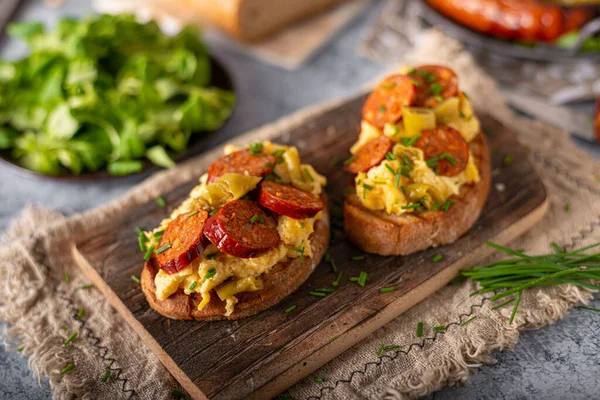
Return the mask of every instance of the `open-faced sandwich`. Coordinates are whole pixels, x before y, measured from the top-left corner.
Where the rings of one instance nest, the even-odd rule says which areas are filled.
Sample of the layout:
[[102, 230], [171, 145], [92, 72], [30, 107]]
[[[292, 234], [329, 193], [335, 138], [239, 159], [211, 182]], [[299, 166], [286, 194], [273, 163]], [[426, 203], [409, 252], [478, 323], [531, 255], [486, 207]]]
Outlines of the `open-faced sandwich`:
[[452, 243], [469, 229], [479, 216], [488, 195], [491, 179], [491, 162], [488, 146], [467, 95], [459, 90], [458, 78], [451, 69], [440, 66], [422, 66], [385, 78], [367, 98], [362, 111], [361, 131], [357, 142], [351, 148], [352, 157], [346, 162], [345, 170], [355, 175], [355, 190], [350, 190], [344, 202], [344, 223], [347, 237], [364, 251], [384, 255], [404, 255], [434, 246]]
[[214, 320], [243, 318], [272, 306], [297, 289], [308, 277], [321, 260], [329, 241], [329, 223], [326, 198], [323, 189], [327, 181], [311, 165], [301, 164], [297, 149], [265, 141], [252, 144], [243, 150], [226, 145], [224, 156], [212, 164], [185, 201], [153, 231], [140, 233], [140, 244], [146, 252], [146, 263], [141, 276], [142, 289], [152, 308], [163, 315], [176, 319]]

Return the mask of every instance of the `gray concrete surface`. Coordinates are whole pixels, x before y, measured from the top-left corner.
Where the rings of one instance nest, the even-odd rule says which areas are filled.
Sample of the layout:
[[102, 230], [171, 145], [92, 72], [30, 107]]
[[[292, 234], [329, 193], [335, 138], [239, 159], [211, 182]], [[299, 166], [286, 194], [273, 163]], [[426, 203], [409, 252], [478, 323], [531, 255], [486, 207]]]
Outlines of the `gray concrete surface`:
[[[339, 34], [301, 70], [292, 72], [261, 64], [237, 51], [224, 41], [218, 39], [210, 42], [212, 50], [232, 72], [240, 98], [233, 116], [224, 129], [208, 139], [207, 146], [213, 146], [247, 130], [276, 119], [306, 106], [350, 95], [383, 70], [385, 66], [362, 59], [355, 53], [365, 26], [377, 10], [375, 6]], [[482, 367], [472, 379], [472, 385], [445, 389], [431, 396], [430, 399], [525, 399], [534, 398], [553, 399], [600, 398], [600, 340], [597, 334], [600, 330], [600, 315], [588, 311], [576, 310], [555, 325], [533, 332], [523, 332], [515, 351], [495, 354], [499, 361], [496, 365]], [[0, 166], [0, 230], [4, 230], [25, 204], [34, 203], [53, 208], [67, 214], [83, 211], [106, 202], [119, 196], [142, 178], [137, 178], [91, 184], [58, 183], [23, 176], [4, 166]], [[27, 367], [27, 359], [16, 353], [8, 353], [0, 345], [0, 399], [39, 399], [50, 398], [51, 394], [38, 384]], [[81, 16], [92, 11], [88, 0], [71, 0], [58, 9], [45, 9], [40, 0], [30, 0], [17, 15], [17, 19], [37, 19], [52, 24], [62, 15]], [[3, 57], [17, 57], [23, 53], [23, 48], [12, 42], [4, 41], [1, 49]], [[592, 148], [580, 142], [579, 144], [600, 156], [598, 148]]]

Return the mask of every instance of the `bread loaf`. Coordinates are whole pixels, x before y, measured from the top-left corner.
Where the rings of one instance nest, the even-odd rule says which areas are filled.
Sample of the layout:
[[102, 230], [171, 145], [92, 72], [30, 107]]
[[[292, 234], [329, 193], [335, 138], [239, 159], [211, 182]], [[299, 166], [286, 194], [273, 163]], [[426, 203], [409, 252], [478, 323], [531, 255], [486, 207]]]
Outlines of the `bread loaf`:
[[182, 0], [186, 5], [185, 9], [194, 15], [188, 15], [188, 19], [197, 18], [206, 21], [226, 31], [233, 36], [244, 41], [256, 41], [280, 30], [297, 21], [323, 11], [345, 0], [217, 0]]

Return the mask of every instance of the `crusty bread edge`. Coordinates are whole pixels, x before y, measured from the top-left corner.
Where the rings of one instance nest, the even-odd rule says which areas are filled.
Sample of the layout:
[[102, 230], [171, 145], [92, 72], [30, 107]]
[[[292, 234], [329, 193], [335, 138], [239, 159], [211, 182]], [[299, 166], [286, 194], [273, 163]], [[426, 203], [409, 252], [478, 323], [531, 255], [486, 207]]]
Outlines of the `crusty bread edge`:
[[410, 214], [396, 215], [389, 215], [383, 211], [372, 211], [363, 207], [356, 195], [348, 195], [344, 203], [344, 225], [347, 238], [365, 252], [383, 255], [406, 255], [432, 247], [452, 243], [469, 230], [478, 218], [485, 204], [491, 184], [491, 157], [489, 147], [484, 134], [480, 133], [469, 145], [480, 174], [480, 181], [473, 185], [464, 186], [460, 196], [456, 196], [452, 198], [456, 203], [447, 212], [431, 211], [415, 215]]
[[237, 296], [239, 301], [235, 306], [234, 312], [228, 317], [224, 316], [225, 310], [225, 302], [220, 300], [217, 295], [211, 292], [211, 301], [200, 312], [197, 308], [201, 298], [198, 294], [186, 295], [181, 289], [163, 301], [157, 299], [154, 279], [158, 269], [151, 260], [145, 263], [140, 279], [142, 290], [150, 306], [160, 314], [171, 319], [184, 320], [199, 320], [203, 321], [228, 319], [232, 320], [245, 318], [271, 307], [276, 304], [299, 288], [319, 264], [327, 249], [329, 243], [330, 227], [326, 196], [323, 193], [322, 198], [325, 205], [321, 218], [315, 222], [315, 228], [310, 238], [313, 257], [295, 258], [285, 263], [280, 263], [275, 266], [266, 274], [262, 275], [263, 289], [259, 291], [243, 293]]

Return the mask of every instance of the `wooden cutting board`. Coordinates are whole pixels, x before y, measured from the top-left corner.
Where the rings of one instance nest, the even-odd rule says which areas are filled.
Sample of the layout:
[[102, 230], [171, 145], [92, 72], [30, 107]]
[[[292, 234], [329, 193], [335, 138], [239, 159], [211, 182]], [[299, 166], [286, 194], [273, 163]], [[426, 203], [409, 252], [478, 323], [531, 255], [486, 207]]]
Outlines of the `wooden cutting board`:
[[[279, 393], [448, 283], [461, 268], [469, 268], [492, 251], [484, 243], [489, 240], [505, 244], [526, 231], [542, 217], [548, 206], [545, 188], [528, 161], [527, 150], [516, 141], [516, 134], [489, 117], [481, 116], [483, 128], [488, 137], [493, 157], [494, 181], [487, 204], [477, 224], [455, 244], [404, 257], [384, 257], [369, 255], [362, 261], [351, 261], [352, 257], [363, 253], [345, 240], [341, 231], [335, 233], [330, 250], [339, 270], [345, 273], [337, 291], [320, 299], [307, 294], [315, 288], [328, 287], [337, 276], [324, 261], [301, 288], [276, 306], [255, 316], [240, 321], [200, 322], [169, 320], [150, 309], [139, 286], [129, 276], [142, 273], [143, 261], [134, 231], [135, 225], [149, 230], [159, 223], [166, 211], [153, 201], [140, 205], [111, 221], [90, 239], [75, 245], [72, 252], [87, 275], [124, 317], [141, 338], [194, 398], [228, 399], [239, 398], [268, 398]], [[304, 162], [312, 164], [329, 179], [328, 192], [333, 214], [339, 213], [343, 191], [352, 179], [331, 163], [332, 156], [349, 157], [348, 149], [356, 138], [364, 96], [359, 96], [291, 130], [282, 131], [278, 142], [298, 145]], [[182, 201], [197, 181], [193, 180], [164, 195], [170, 209]], [[368, 282], [364, 288], [348, 280], [359, 275], [360, 271], [368, 272]], [[397, 291], [381, 294], [378, 289], [395, 285]], [[434, 263], [430, 260], [436, 253], [445, 256], [441, 262]], [[506, 166], [504, 160], [509, 153], [515, 161]], [[298, 307], [287, 315], [284, 310], [293, 305]]]

